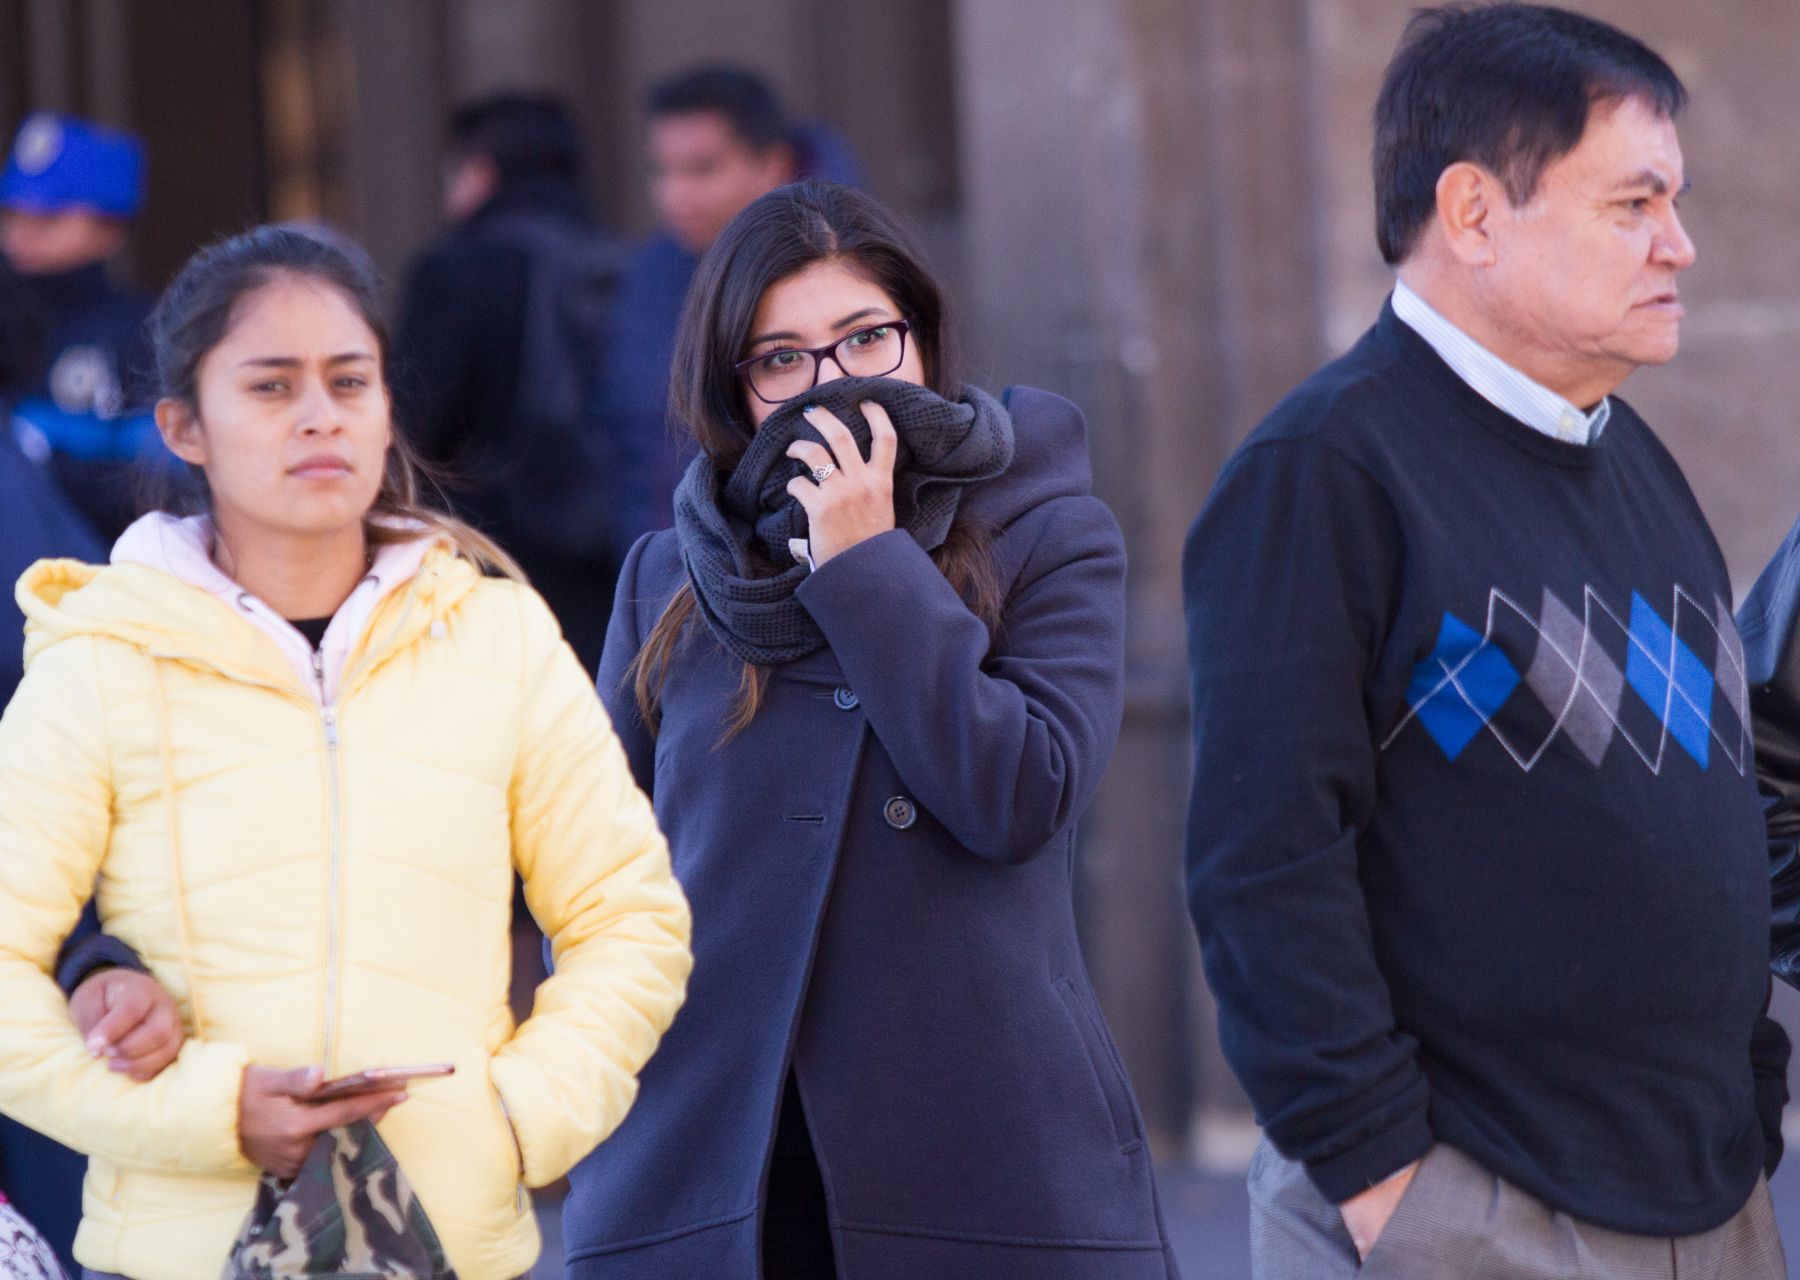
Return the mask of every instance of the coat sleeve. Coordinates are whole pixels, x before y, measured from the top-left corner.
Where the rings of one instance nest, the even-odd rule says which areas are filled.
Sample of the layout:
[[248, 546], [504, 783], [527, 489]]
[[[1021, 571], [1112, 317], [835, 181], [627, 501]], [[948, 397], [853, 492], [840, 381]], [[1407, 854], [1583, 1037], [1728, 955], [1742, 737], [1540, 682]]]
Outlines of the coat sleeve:
[[666, 844], [590, 682], [540, 598], [522, 588], [525, 668], [521, 746], [510, 794], [515, 864], [524, 882], [526, 901], [552, 946], [556, 971], [538, 988], [533, 1012], [491, 1062], [491, 1074], [519, 1141], [527, 1185], [543, 1186], [561, 1177], [621, 1123], [636, 1095], [637, 1077], [682, 1002], [691, 962], [688, 905], [671, 872]]
[[1250, 447], [1229, 464], [1189, 536], [1183, 562], [1195, 752], [1187, 840], [1188, 890], [1210, 988], [1218, 1001], [1221, 1042], [1274, 1146], [1304, 1164], [1317, 1188], [1340, 1203], [1423, 1155], [1433, 1142], [1416, 1042], [1396, 1027], [1388, 986], [1378, 964], [1358, 867], [1358, 838], [1375, 814], [1377, 745], [1366, 693], [1389, 627], [1399, 570], [1398, 524], [1385, 493], [1354, 465], [1313, 440], [1277, 440]]
[[1743, 602], [1738, 617], [1750, 694], [1758, 785], [1764, 807], [1771, 878], [1771, 969], [1788, 984], [1800, 987], [1800, 654], [1795, 654], [1796, 621], [1800, 619], [1800, 523], [1796, 525]]
[[637, 623], [642, 560], [654, 534], [644, 534], [633, 543], [623, 562], [616, 587], [612, 612], [596, 677], [598, 693], [617, 734], [639, 788], [653, 800], [655, 736], [639, 711], [629, 671], [643, 643]]
[[175, 1063], [147, 1085], [134, 1083], [87, 1054], [51, 972], [61, 943], [74, 927], [94, 886], [108, 844], [113, 795], [93, 639], [81, 638], [52, 645], [35, 659], [0, 725], [0, 958], [0, 1110], [60, 1142], [123, 1168], [203, 1175], [241, 1174], [252, 1168], [237, 1147], [237, 1107], [247, 1052], [237, 1045], [188, 1039]]
[[925, 551], [904, 531], [888, 531], [835, 555], [802, 583], [797, 596], [821, 629], [884, 748], [913, 796], [971, 853], [1000, 863], [1022, 862], [1052, 844], [1084, 809], [1116, 744], [1123, 708], [1125, 558], [1122, 537], [1109, 510], [1096, 499], [1081, 497], [1047, 503], [1042, 529], [1005, 604], [997, 645]]
[[65, 995], [71, 997], [89, 976], [107, 968], [122, 968], [142, 973], [150, 972], [139, 954], [123, 941], [101, 931], [94, 905], [90, 902], [83, 911], [78, 926], [61, 948], [54, 969], [55, 980]]

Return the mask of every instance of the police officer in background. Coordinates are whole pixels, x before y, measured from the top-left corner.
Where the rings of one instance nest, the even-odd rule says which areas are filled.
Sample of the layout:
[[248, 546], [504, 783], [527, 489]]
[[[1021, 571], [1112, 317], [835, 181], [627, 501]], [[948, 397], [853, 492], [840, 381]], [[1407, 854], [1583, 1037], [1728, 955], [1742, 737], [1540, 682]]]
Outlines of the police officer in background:
[[12, 405], [14, 438], [27, 455], [47, 466], [93, 528], [110, 542], [134, 515], [134, 485], [139, 459], [168, 460], [138, 386], [147, 353], [143, 325], [152, 299], [119, 286], [110, 269], [142, 204], [145, 162], [142, 145], [136, 138], [69, 117], [37, 112], [22, 125], [0, 181], [0, 250], [22, 282], [25, 304], [37, 310], [46, 335], [41, 360], [5, 392]]

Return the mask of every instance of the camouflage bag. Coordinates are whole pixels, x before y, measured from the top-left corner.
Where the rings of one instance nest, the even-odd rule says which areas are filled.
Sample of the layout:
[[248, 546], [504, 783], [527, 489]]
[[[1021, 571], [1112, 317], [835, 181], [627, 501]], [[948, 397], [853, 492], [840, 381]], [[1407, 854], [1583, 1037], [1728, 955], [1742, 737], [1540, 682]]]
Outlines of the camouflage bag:
[[52, 1249], [25, 1218], [0, 1193], [0, 1280], [65, 1280], [65, 1273]]
[[256, 1202], [240, 1231], [220, 1280], [456, 1280], [436, 1233], [399, 1165], [371, 1123], [365, 1120], [320, 1134], [294, 1181], [285, 1184], [265, 1172], [259, 1184]]

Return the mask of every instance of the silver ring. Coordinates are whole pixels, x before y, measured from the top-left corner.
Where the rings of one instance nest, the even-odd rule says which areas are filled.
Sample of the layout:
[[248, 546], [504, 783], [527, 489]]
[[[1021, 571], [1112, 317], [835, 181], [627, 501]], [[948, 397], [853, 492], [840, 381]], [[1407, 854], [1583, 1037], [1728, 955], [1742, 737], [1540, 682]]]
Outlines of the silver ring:
[[836, 472], [837, 468], [835, 464], [827, 464], [812, 469], [810, 475], [815, 484], [821, 484]]

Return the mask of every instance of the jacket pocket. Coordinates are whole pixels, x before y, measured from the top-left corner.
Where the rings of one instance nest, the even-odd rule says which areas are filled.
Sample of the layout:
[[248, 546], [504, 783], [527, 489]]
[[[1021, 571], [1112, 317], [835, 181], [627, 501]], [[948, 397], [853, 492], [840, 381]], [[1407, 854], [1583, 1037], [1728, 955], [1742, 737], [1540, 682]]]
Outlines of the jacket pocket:
[[526, 1164], [521, 1140], [504, 1098], [490, 1081], [490, 1087], [505, 1127], [513, 1157], [516, 1174], [516, 1187], [514, 1200], [515, 1214], [521, 1217], [529, 1210], [531, 1201], [526, 1178]]
[[1123, 1067], [1096, 1011], [1067, 976], [1055, 978], [1054, 985], [1068, 1012], [1084, 1050], [1097, 1085], [1107, 1106], [1116, 1140], [1121, 1150], [1129, 1152], [1142, 1145], [1144, 1136]]

